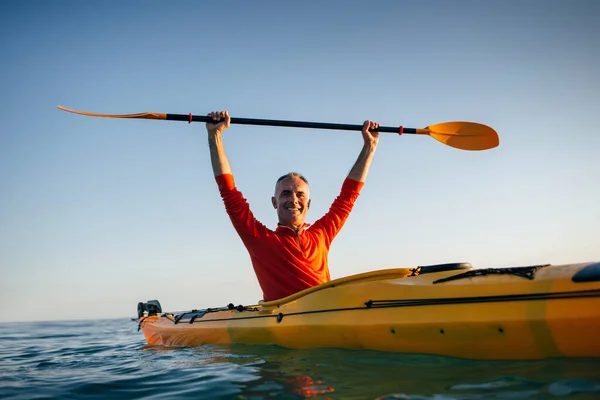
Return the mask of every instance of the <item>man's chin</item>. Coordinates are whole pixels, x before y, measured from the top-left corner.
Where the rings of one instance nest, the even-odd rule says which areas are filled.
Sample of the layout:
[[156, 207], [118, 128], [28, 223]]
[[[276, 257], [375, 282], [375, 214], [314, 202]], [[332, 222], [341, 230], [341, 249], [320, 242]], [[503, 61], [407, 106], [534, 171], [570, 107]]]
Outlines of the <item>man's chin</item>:
[[282, 225], [290, 227], [298, 226], [302, 226], [304, 223], [304, 218], [294, 218], [290, 219], [288, 218], [286, 219], [280, 219], [279, 223]]

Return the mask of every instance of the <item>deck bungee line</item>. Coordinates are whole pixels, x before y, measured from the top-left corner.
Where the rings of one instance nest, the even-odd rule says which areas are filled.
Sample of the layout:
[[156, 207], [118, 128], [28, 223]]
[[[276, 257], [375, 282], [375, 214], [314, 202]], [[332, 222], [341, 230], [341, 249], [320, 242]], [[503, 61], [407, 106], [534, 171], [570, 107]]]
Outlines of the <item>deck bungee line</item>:
[[554, 293], [528, 294], [517, 295], [495, 296], [468, 297], [460, 298], [449, 298], [413, 300], [377, 300], [369, 301], [372, 305], [367, 307], [370, 308], [409, 307], [414, 306], [443, 305], [458, 304], [503, 302], [518, 301], [553, 300], [564, 299], [572, 299], [579, 298], [600, 297], [600, 289], [596, 290]]
[[[314, 310], [273, 315], [263, 315], [229, 318], [223, 318], [207, 320], [198, 320], [208, 313], [218, 311], [206, 311], [202, 310], [186, 312], [182, 314], [163, 313], [161, 316], [171, 320], [174, 324], [183, 323], [200, 323], [220, 321], [226, 321], [246, 319], [277, 318], [280, 320], [284, 317], [309, 314], [367, 310], [379, 308], [413, 307], [422, 306], [478, 303], [506, 302], [511, 301], [526, 301], [567, 299], [600, 297], [600, 289], [595, 290], [553, 293], [530, 294], [518, 295], [496, 296], [465, 297], [461, 298], [440, 298], [416, 300], [370, 300], [364, 303], [366, 307], [339, 308]], [[243, 311], [261, 311], [255, 306], [244, 307]], [[146, 319], [142, 317], [141, 322]]]

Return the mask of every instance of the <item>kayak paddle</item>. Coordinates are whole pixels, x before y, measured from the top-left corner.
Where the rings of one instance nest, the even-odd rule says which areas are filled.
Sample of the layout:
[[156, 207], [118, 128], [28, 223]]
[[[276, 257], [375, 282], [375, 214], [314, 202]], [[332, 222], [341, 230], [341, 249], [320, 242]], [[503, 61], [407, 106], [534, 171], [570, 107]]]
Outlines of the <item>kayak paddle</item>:
[[[499, 145], [499, 140], [497, 132], [489, 126], [472, 122], [446, 122], [436, 124], [423, 128], [388, 127], [380, 126], [376, 131], [388, 133], [429, 135], [440, 142], [452, 147], [465, 150], [484, 150], [493, 148]], [[232, 117], [230, 123], [235, 124], [288, 127], [339, 130], [362, 130], [362, 125], [353, 125], [332, 123], [310, 122], [241, 118]], [[189, 114], [166, 114], [150, 112], [131, 114], [103, 114], [80, 111], [58, 106], [62, 110], [80, 115], [111, 118], [148, 119], [195, 122], [208, 122], [219, 123], [207, 116], [200, 116]]]

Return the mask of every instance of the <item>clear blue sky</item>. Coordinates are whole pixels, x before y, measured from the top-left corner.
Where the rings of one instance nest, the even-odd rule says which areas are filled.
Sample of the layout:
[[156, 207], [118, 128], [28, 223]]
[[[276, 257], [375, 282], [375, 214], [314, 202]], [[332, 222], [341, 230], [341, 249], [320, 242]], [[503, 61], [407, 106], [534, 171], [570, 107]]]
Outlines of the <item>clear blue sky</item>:
[[[246, 251], [229, 222], [212, 176], [204, 126], [179, 122], [90, 118], [58, 111], [56, 105], [103, 113], [161, 112], [202, 114], [227, 108], [232, 116], [359, 124], [367, 118], [391, 126], [422, 127], [444, 121], [472, 121], [490, 125], [500, 133], [499, 148], [480, 152], [460, 151], [422, 136], [383, 136], [363, 192], [329, 255], [332, 278], [378, 269], [461, 261], [487, 267], [600, 260], [600, 2], [594, 1], [436, 1], [212, 2], [118, 1], [13, 1], [0, 4], [0, 321], [134, 316], [137, 302], [157, 298], [169, 310], [255, 303], [262, 297]], [[258, 218], [272, 228], [277, 218], [270, 204], [275, 178], [291, 170], [305, 174], [311, 183], [312, 204], [309, 223], [326, 212], [362, 146], [361, 133], [234, 125], [225, 133], [225, 143], [238, 185]]]

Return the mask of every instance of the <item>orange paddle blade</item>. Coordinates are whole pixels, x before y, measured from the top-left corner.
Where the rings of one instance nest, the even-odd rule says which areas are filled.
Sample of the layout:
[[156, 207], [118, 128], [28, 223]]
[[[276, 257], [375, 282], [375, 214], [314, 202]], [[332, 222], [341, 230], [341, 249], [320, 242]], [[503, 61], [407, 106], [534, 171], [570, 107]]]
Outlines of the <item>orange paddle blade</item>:
[[452, 147], [465, 150], [484, 150], [493, 148], [499, 146], [499, 138], [497, 132], [490, 127], [482, 124], [471, 122], [447, 122], [429, 126], [418, 133], [425, 133], [429, 135], [440, 142]]

